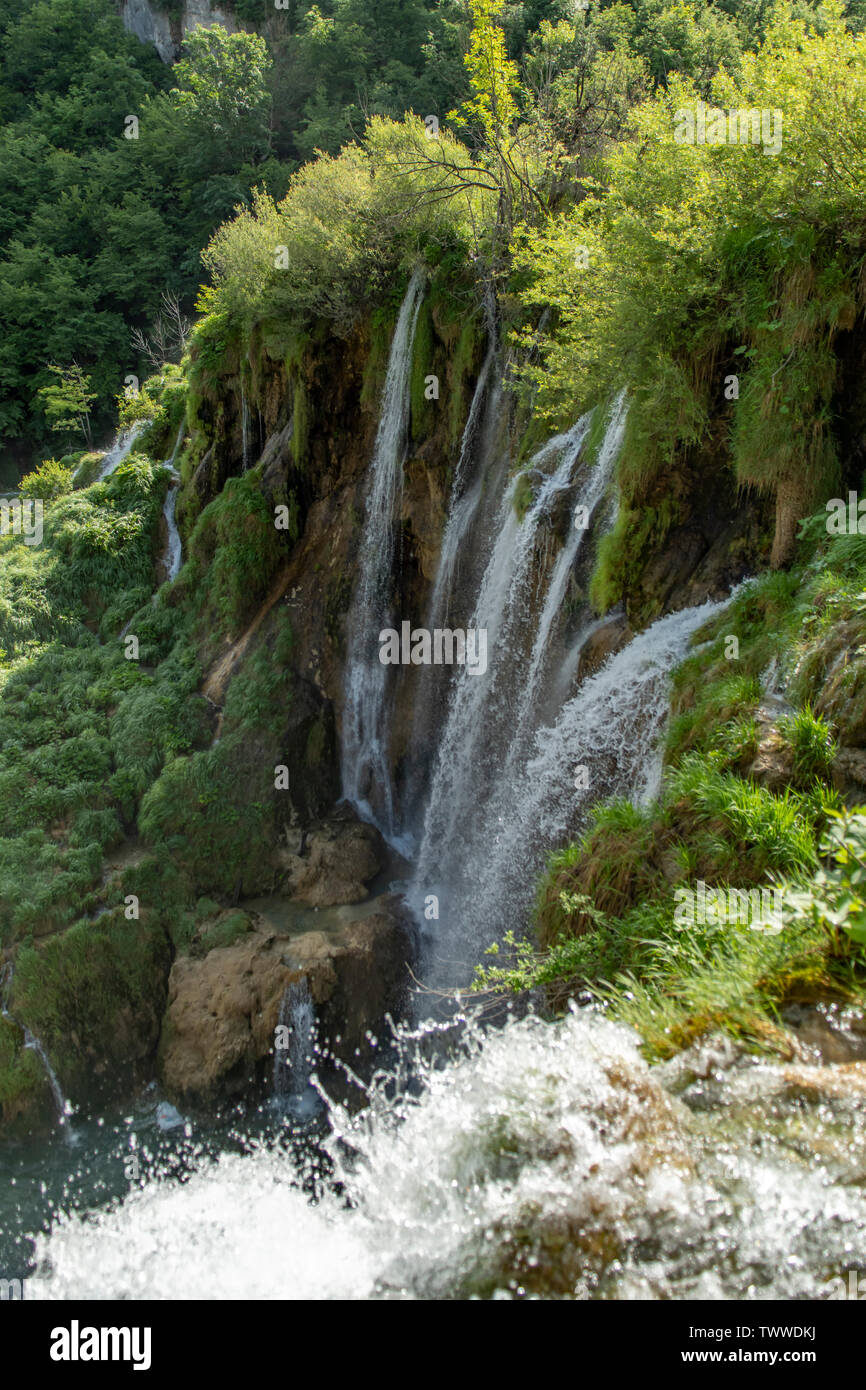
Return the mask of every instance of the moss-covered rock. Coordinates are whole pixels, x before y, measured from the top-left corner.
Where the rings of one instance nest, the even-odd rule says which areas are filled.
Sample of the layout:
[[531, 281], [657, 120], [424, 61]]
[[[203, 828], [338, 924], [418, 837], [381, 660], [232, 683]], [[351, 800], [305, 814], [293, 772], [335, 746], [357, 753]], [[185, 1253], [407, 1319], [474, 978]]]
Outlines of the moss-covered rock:
[[22, 946], [17, 954], [12, 1003], [13, 1014], [41, 1039], [66, 1093], [76, 1105], [121, 1091], [146, 1074], [157, 1044], [171, 958], [168, 939], [143, 903], [140, 920], [128, 920], [123, 909], [116, 909], [94, 922], [81, 922], [35, 946]]

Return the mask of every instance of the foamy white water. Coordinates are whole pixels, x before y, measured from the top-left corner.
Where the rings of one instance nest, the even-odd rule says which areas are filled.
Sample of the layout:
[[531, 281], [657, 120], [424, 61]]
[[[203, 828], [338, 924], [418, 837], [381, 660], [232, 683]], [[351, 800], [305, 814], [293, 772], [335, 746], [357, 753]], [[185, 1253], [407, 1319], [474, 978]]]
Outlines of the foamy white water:
[[[704, 1086], [703, 1100], [692, 1110], [669, 1093], [642, 1059], [633, 1033], [585, 1010], [551, 1025], [530, 1017], [482, 1038], [469, 1028], [460, 1056], [439, 1068], [428, 1066], [420, 1097], [389, 1100], [380, 1084], [367, 1111], [353, 1119], [336, 1109], [330, 1146], [346, 1198], [326, 1187], [314, 1207], [300, 1191], [292, 1159], [280, 1153], [222, 1157], [183, 1184], [153, 1181], [110, 1212], [59, 1221], [51, 1235], [38, 1237], [39, 1274], [28, 1282], [28, 1298], [175, 1299], [334, 1299], [481, 1297], [650, 1298], [825, 1298], [831, 1272], [861, 1266], [866, 1256], [866, 1194], [857, 1179], [866, 1166], [866, 1123], [843, 1099], [812, 1118], [812, 1138], [821, 1141], [821, 1158], [798, 1161], [789, 1144], [805, 1117], [796, 1099], [784, 1100], [774, 1070], [745, 1058]], [[845, 1123], [844, 1144], [832, 1136]], [[352, 1147], [348, 1159], [338, 1137]]]

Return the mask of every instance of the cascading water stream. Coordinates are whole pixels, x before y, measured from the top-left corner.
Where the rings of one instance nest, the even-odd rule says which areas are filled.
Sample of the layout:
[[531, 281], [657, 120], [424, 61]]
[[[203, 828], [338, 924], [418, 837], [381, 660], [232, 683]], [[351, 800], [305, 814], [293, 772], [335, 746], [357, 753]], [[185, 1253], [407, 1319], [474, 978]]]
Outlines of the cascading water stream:
[[39, 1059], [49, 1085], [56, 1111], [58, 1124], [61, 1128], [67, 1143], [75, 1143], [75, 1134], [68, 1122], [73, 1112], [71, 1106], [63, 1094], [61, 1086], [41, 1041], [27, 1026], [20, 1023], [8, 1009], [8, 1001], [11, 990], [13, 975], [13, 966], [9, 962], [0, 977], [0, 1017], [19, 1028], [24, 1037], [24, 1047], [34, 1052]]
[[[456, 677], [435, 764], [414, 881], [413, 902], [432, 892], [431, 883], [440, 881], [439, 864], [457, 862], [477, 820], [477, 806], [495, 790], [497, 773], [507, 757], [515, 731], [514, 712], [527, 697], [526, 680], [537, 680], [543, 657], [536, 632], [534, 643], [527, 635], [533, 623], [532, 583], [534, 562], [540, 529], [547, 521], [551, 508], [572, 485], [572, 477], [591, 419], [585, 415], [570, 431], [549, 441], [531, 460], [530, 471], [540, 478], [535, 497], [521, 521], [513, 503], [517, 478], [506, 491], [500, 507], [498, 534], [481, 585], [471, 626], [487, 629], [489, 670], [480, 678], [462, 670]], [[543, 607], [543, 621], [548, 635], [558, 612], [570, 572], [567, 561], [553, 567], [554, 597]], [[612, 446], [605, 454], [605, 467], [588, 478], [592, 506], [603, 494], [616, 451]], [[617, 409], [608, 432], [621, 437], [621, 423]], [[559, 459], [552, 472], [542, 473], [542, 465]], [[531, 652], [528, 671], [524, 653]]]
[[176, 507], [180, 478], [175, 467], [175, 463], [185, 431], [185, 423], [182, 421], [170, 459], [166, 462], [172, 473], [172, 481], [166, 493], [163, 510], [167, 531], [166, 551], [164, 556], [165, 582], [171, 582], [177, 577], [182, 563], [182, 544], [176, 521]]
[[286, 988], [281, 1005], [278, 1024], [278, 1037], [274, 1055], [272, 1087], [274, 1100], [278, 1109], [289, 1110], [296, 1116], [312, 1115], [319, 1106], [318, 1095], [311, 1086], [312, 1064], [316, 1025], [315, 1010], [306, 976], [302, 976]]
[[113, 445], [106, 453], [102, 462], [96, 481], [102, 481], [113, 473], [128, 456], [136, 440], [149, 421], [137, 421], [126, 429], [119, 431]]
[[343, 724], [343, 788], [345, 797], [389, 839], [395, 836], [394, 805], [388, 761], [386, 667], [379, 661], [378, 632], [389, 624], [390, 595], [394, 558], [394, 524], [401, 496], [409, 414], [409, 381], [414, 337], [424, 284], [424, 270], [418, 269], [410, 280], [397, 321], [390, 352], [377, 435], [370, 467], [366, 514], [359, 559], [359, 571], [349, 615], [349, 648], [347, 656]]
[[[574, 524], [569, 527], [567, 539], [561, 547], [551, 573], [532, 648], [513, 719], [511, 741], [502, 778], [509, 778], [519, 757], [525, 752], [527, 739], [535, 730], [533, 715], [537, 716], [537, 707], [553, 644], [554, 633], [569, 582], [596, 509], [610, 492], [614, 470], [623, 442], [627, 412], [625, 392], [621, 391], [614, 401], [597, 459], [591, 468], [584, 467], [576, 479]], [[579, 432], [579, 449], [589, 424], [591, 417], [585, 417], [576, 428]], [[615, 508], [611, 508], [608, 525], [615, 521]], [[584, 509], [581, 518], [576, 515], [576, 507]]]
[[[432, 629], [448, 621], [448, 601], [452, 594], [456, 564], [460, 549], [478, 505], [482, 489], [484, 456], [482, 452], [482, 470], [467, 490], [467, 474], [487, 404], [490, 379], [497, 358], [498, 340], [496, 325], [495, 305], [489, 292], [485, 302], [487, 329], [487, 349], [478, 378], [461, 440], [460, 450], [452, 484], [448, 513], [429, 608], [428, 628]], [[487, 412], [490, 419], [496, 421], [501, 400], [501, 387], [498, 382], [493, 390], [492, 409]]]
[[577, 834], [591, 805], [607, 797], [624, 794], [643, 801], [658, 790], [660, 775], [659, 741], [667, 718], [671, 670], [685, 657], [694, 633], [728, 605], [726, 601], [706, 603], [662, 618], [606, 662], [596, 674], [582, 682], [553, 725], [538, 730], [528, 758], [506, 773], [478, 819], [458, 870], [458, 878], [469, 885], [470, 894], [460, 918], [461, 948], [470, 963], [508, 927], [519, 928], [531, 902], [535, 880], [550, 849]]

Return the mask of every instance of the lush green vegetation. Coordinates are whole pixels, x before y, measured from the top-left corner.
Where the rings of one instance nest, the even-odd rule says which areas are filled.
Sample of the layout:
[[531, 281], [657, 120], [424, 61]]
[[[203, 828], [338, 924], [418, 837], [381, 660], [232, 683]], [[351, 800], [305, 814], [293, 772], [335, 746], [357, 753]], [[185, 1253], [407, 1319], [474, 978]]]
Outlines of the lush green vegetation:
[[[709, 1031], [724, 1029], [758, 1046], [785, 1051], [788, 1045], [779, 1017], [784, 1005], [829, 996], [866, 1003], [866, 816], [848, 808], [832, 777], [838, 740], [859, 743], [861, 711], [824, 680], [828, 642], [837, 653], [840, 610], [848, 627], [847, 688], [860, 689], [864, 659], [866, 551], [858, 537], [825, 538], [814, 521], [804, 525], [799, 562], [788, 574], [770, 574], [746, 587], [698, 639], [700, 646], [673, 675], [673, 716], [667, 739], [668, 769], [661, 801], [646, 809], [621, 800], [596, 807], [582, 839], [553, 855], [538, 889], [534, 941], [509, 941], [477, 975], [478, 989], [518, 991], [543, 985], [554, 1005], [587, 990], [640, 1032], [651, 1056], [666, 1057]], [[677, 889], [702, 883], [720, 889], [779, 888], [782, 930], [765, 932], [741, 921], [684, 924], [677, 919]], [[768, 707], [759, 676], [771, 669], [795, 705], [788, 714]], [[730, 658], [732, 635], [739, 641], [737, 658]], [[847, 800], [856, 806], [859, 792], [852, 788]], [[762, 746], [772, 754], [762, 765]]]
[[[622, 504], [590, 585], [599, 611], [630, 595], [646, 553], [659, 550], [682, 514], [677, 478], [719, 459], [735, 485], [775, 500], [774, 572], [742, 591], [675, 676], [664, 796], [648, 811], [623, 803], [598, 808], [581, 842], [555, 855], [539, 891], [536, 943], [513, 943], [517, 960], [481, 973], [482, 986], [511, 989], [545, 984], [555, 1002], [587, 988], [636, 1025], [657, 1057], [718, 1026], [764, 1045], [780, 1045], [779, 1010], [790, 998], [863, 991], [863, 822], [842, 813], [838, 749], [866, 744], [866, 539], [826, 536], [820, 509], [796, 540], [797, 523], [863, 466], [844, 429], [844, 398], [862, 365], [866, 72], [862, 6], [650, 0], [576, 7], [568, 0], [337, 0], [277, 11], [258, 0], [235, 0], [237, 15], [262, 24], [262, 35], [196, 31], [172, 69], [123, 31], [110, 0], [10, 0], [0, 61], [0, 383], [6, 480], [45, 505], [43, 544], [0, 537], [0, 943], [16, 950], [15, 1008], [51, 1046], [75, 1025], [84, 1039], [69, 1064], [78, 1077], [119, 1029], [119, 1055], [131, 1070], [153, 1049], [171, 955], [232, 943], [248, 928], [238, 897], [270, 887], [283, 812], [274, 768], [317, 768], [331, 732], [290, 672], [294, 633], [277, 605], [229, 686], [218, 735], [201, 689], [203, 669], [243, 633], [284, 569], [315, 491], [315, 447], [331, 426], [316, 415], [316, 362], [342, 338], [367, 349], [358, 371], [363, 412], [379, 400], [394, 318], [410, 272], [423, 264], [429, 280], [411, 367], [411, 442], [423, 446], [437, 417], [449, 450], [457, 448], [484, 343], [484, 301], [494, 295], [510, 341], [523, 441], [597, 403], [594, 448], [613, 394], [627, 384], [631, 402], [618, 479]], [[674, 893], [697, 879], [716, 887], [782, 885], [787, 917], [781, 933], [679, 929]], [[781, 146], [680, 142], [681, 113], [699, 102], [782, 113]], [[174, 585], [154, 597], [157, 538], [169, 474], [159, 465], [182, 439], [178, 509], [187, 561]], [[252, 412], [293, 422], [289, 461], [278, 483], [236, 449]], [[130, 458], [103, 482], [98, 444], [118, 403], [120, 425], [142, 427]], [[0, 1101], [18, 1102], [34, 1075], [0, 1028]], [[773, 662], [793, 707], [773, 720], [763, 707], [762, 677]], [[330, 579], [325, 630], [335, 639], [351, 577]], [[430, 370], [448, 384], [439, 417], [424, 396]], [[272, 525], [275, 500], [290, 509], [285, 533]], [[524, 478], [513, 495], [519, 513], [532, 495]], [[848, 435], [866, 415], [858, 396]]]
[[[663, 481], [677, 465], [720, 436], [739, 484], [770, 494], [777, 504], [773, 564], [790, 560], [798, 520], [839, 486], [842, 471], [834, 426], [842, 377], [842, 343], [862, 310], [864, 92], [866, 88], [866, 44], [847, 27], [839, 6], [827, 3], [814, 15], [795, 17], [783, 6], [766, 17], [763, 45], [729, 60], [703, 86], [690, 74], [677, 74], [629, 112], [622, 139], [607, 151], [599, 167], [600, 183], [586, 185], [587, 197], [517, 236], [517, 263], [526, 278], [520, 295], [526, 308], [555, 307], [557, 324], [523, 372], [537, 391], [536, 408], [556, 417], [577, 398], [591, 403], [628, 382], [631, 406], [620, 477], [624, 497], [618, 525], [608, 542], [595, 594], [607, 606], [627, 587], [630, 563], [647, 541], [647, 518]], [[683, 112], [693, 111], [705, 95], [722, 111], [754, 108], [768, 113], [767, 129], [757, 143], [689, 143], [682, 138]], [[657, 543], [679, 518], [674, 506], [652, 537]]]

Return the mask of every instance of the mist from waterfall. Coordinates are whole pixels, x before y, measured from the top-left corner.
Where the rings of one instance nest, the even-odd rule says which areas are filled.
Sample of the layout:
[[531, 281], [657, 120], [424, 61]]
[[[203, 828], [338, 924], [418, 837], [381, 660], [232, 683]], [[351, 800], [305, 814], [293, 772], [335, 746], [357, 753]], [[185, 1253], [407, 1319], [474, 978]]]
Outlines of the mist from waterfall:
[[388, 838], [395, 835], [394, 799], [388, 762], [387, 735], [388, 700], [387, 669], [379, 660], [378, 632], [390, 625], [390, 595], [394, 558], [394, 532], [401, 499], [409, 417], [409, 387], [414, 336], [426, 277], [420, 267], [411, 277], [396, 324], [389, 357], [376, 440], [369, 470], [366, 509], [355, 588], [349, 613], [342, 754], [344, 794], [364, 818], [376, 824]]

